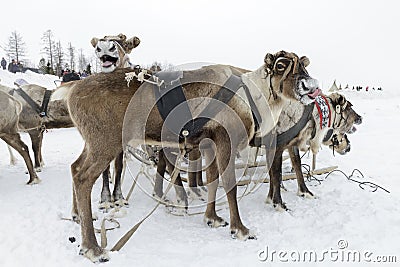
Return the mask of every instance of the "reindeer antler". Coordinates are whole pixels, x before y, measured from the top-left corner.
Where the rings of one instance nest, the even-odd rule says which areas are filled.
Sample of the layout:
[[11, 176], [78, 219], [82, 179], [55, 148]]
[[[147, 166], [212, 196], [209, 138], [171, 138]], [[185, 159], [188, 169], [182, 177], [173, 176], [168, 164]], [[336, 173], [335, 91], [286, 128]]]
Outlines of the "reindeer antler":
[[121, 33], [116, 36], [104, 36], [104, 38], [102, 39], [108, 40], [121, 42], [122, 43], [126, 41], [126, 36], [123, 34]]

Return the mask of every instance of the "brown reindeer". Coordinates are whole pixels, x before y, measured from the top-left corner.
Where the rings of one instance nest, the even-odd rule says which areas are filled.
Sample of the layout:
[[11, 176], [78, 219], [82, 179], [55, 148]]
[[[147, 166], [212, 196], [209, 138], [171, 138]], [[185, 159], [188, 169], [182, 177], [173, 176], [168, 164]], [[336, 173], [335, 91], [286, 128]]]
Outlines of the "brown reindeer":
[[[234, 158], [237, 151], [246, 147], [255, 134], [266, 135], [273, 127], [287, 99], [297, 100], [305, 104], [312, 102], [319, 92], [316, 81], [309, 76], [305, 69], [309, 62], [306, 57], [299, 58], [296, 54], [282, 51], [273, 55], [268, 53], [265, 58], [265, 64], [257, 70], [240, 76], [240, 88], [217, 113], [214, 117], [200, 128], [191, 132], [182, 132], [187, 138], [169, 139], [163, 141], [163, 125], [169, 128], [168, 119], [165, 124], [156, 105], [156, 97], [153, 92], [153, 85], [132, 79], [128, 88], [125, 78], [127, 73], [132, 70], [118, 69], [111, 73], [96, 74], [74, 84], [70, 89], [67, 99], [70, 115], [86, 144], [80, 156], [71, 166], [73, 181], [73, 211], [80, 218], [82, 238], [81, 253], [93, 261], [108, 261], [107, 252], [98, 245], [93, 229], [91, 205], [91, 189], [97, 178], [113, 159], [128, 145], [136, 147], [146, 141], [146, 143], [188, 149], [199, 146], [201, 141], [212, 142], [215, 149], [215, 158], [211, 152], [206, 152], [208, 192], [209, 196], [205, 219], [209, 225], [216, 227], [227, 224], [215, 211], [215, 199], [216, 187], [214, 182], [220, 173], [230, 208], [230, 224], [232, 236], [243, 240], [254, 237], [244, 225], [240, 219], [236, 197], [237, 192], [234, 168]], [[202, 68], [198, 70], [183, 72], [182, 89], [193, 115], [198, 115], [205, 110], [224, 84], [236, 72], [229, 66], [216, 65]], [[261, 117], [257, 128], [249, 103], [253, 103]]]
[[[91, 43], [95, 50], [95, 54], [102, 63], [101, 72], [106, 73], [112, 72], [117, 68], [126, 68], [133, 67], [129, 59], [129, 55], [133, 49], [137, 47], [140, 43], [140, 39], [136, 36], [129, 39], [122, 33], [115, 36], [109, 35], [102, 38], [92, 38]], [[106, 211], [115, 206], [127, 206], [128, 204], [123, 195], [121, 186], [122, 182], [121, 180], [123, 168], [123, 153], [121, 152], [116, 158], [114, 162], [114, 173], [115, 181], [113, 193], [111, 194], [109, 185], [110, 177], [110, 165], [102, 174], [103, 184], [101, 194], [99, 209]]]
[[[345, 97], [337, 93], [334, 93], [328, 96], [318, 96], [326, 101], [326, 109], [332, 112], [327, 112], [326, 125], [323, 124], [320, 108], [314, 108], [310, 111], [308, 120], [294, 135], [289, 138], [285, 137], [292, 127], [300, 122], [300, 117], [305, 113], [307, 108], [297, 103], [290, 103], [281, 114], [277, 127], [278, 135], [277, 140], [277, 144], [269, 174], [271, 179], [269, 192], [266, 202], [271, 203], [279, 209], [288, 209], [282, 201], [280, 193], [280, 189], [282, 180], [282, 153], [287, 148], [292, 162], [292, 165], [296, 173], [298, 185], [298, 195], [303, 197], [314, 198], [313, 194], [307, 187], [304, 181], [303, 173], [301, 167], [301, 161], [298, 149], [307, 150], [309, 146], [314, 155], [316, 155], [322, 143], [332, 146], [340, 153], [346, 153], [349, 149], [349, 142], [345, 133], [351, 133], [355, 131], [354, 124], [362, 124], [362, 117], [353, 110], [352, 105]], [[337, 140], [339, 135], [341, 142]], [[343, 135], [345, 139], [341, 140]]]
[[69, 116], [65, 100], [56, 99], [58, 98], [53, 96], [57, 94], [64, 89], [53, 90], [46, 109], [46, 116], [41, 117], [39, 113], [42, 105], [46, 89], [42, 86], [31, 84], [23, 85], [20, 88], [16, 89], [6, 86], [0, 85], [0, 91], [13, 95], [15, 99], [19, 101], [22, 106], [22, 110], [19, 116], [19, 126], [20, 130], [28, 132], [29, 135], [32, 142], [32, 148], [34, 155], [35, 169], [39, 170], [44, 165], [41, 150], [44, 129], [63, 128], [73, 127], [73, 124]]
[[27, 146], [21, 139], [20, 135], [18, 132], [18, 127], [19, 117], [22, 110], [22, 106], [19, 101], [18, 101], [7, 93], [0, 91], [0, 108], [2, 112], [0, 118], [0, 138], [4, 140], [7, 144], [16, 150], [23, 158], [28, 169], [29, 174], [30, 178], [27, 184], [35, 184], [41, 182], [37, 175], [34, 169], [33, 164], [29, 155], [29, 151]]

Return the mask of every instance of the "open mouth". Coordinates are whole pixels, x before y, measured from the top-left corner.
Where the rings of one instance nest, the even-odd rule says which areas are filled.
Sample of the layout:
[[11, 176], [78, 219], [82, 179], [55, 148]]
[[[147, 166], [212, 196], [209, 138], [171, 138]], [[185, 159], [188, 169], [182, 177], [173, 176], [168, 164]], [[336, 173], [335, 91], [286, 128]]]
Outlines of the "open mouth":
[[314, 92], [306, 94], [312, 99], [314, 99], [322, 93], [322, 90], [318, 88], [317, 87], [314, 91]]
[[104, 55], [100, 57], [100, 59], [102, 63], [102, 67], [104, 68], [108, 68], [112, 66], [113, 64], [115, 67], [118, 60], [118, 58], [107, 55]]

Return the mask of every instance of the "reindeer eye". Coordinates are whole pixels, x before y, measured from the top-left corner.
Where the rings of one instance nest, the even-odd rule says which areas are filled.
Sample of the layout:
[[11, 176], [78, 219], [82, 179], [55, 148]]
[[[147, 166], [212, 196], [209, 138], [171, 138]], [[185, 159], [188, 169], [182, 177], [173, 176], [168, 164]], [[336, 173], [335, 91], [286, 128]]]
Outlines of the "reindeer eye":
[[284, 63], [280, 62], [279, 61], [276, 65], [276, 70], [279, 71], [284, 71], [286, 67], [286, 65]]
[[96, 49], [97, 52], [101, 52], [101, 50], [98, 46]]
[[284, 72], [285, 70], [288, 66], [290, 62], [291, 61], [285, 58], [281, 58], [277, 60], [275, 64], [275, 70], [278, 72]]
[[116, 48], [114, 44], [109, 50], [110, 52], [114, 52]]

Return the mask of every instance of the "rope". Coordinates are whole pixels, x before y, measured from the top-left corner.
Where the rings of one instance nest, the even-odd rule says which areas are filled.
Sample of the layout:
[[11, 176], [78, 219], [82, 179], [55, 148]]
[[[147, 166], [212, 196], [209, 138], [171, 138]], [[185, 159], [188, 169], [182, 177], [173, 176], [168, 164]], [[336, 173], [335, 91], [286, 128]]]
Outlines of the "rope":
[[[136, 74], [135, 72], [130, 72], [125, 74], [125, 79], [127, 82], [127, 84], [128, 88], [130, 83], [135, 77], [140, 82], [146, 82], [151, 84], [156, 85], [159, 87], [164, 83], [164, 79], [160, 81], [158, 77], [150, 74], [148, 72], [146, 69], [142, 69], [140, 73]], [[150, 79], [145, 79], [145, 75], [149, 76], [155, 80], [153, 81], [148, 80]]]
[[362, 179], [364, 176], [360, 170], [356, 168], [352, 171], [350, 175], [348, 175], [344, 172], [342, 170], [336, 169], [331, 171], [321, 179], [318, 178], [311, 174], [311, 167], [307, 164], [302, 164], [302, 168], [306, 170], [307, 174], [306, 174], [308, 182], [314, 181], [318, 182], [318, 185], [322, 184], [322, 182], [328, 178], [332, 173], [337, 172], [341, 173], [346, 179], [350, 181], [358, 184], [361, 189], [365, 190], [369, 187], [372, 191], [370, 192], [375, 192], [379, 189], [380, 189], [387, 193], [390, 193], [390, 191], [379, 185], [370, 181], [362, 181], [352, 178], [355, 174], [356, 172], [360, 174]]
[[[159, 201], [151, 211], [141, 220], [136, 224], [115, 244], [111, 250], [112, 251], [118, 251], [128, 242], [131, 237], [145, 220], [151, 216], [155, 211], [161, 203], [161, 201]], [[178, 175], [180, 170], [178, 170], [180, 169], [175, 167], [171, 175], [171, 183], [169, 183], [161, 199], [165, 198], [164, 197], [172, 187]], [[184, 155], [184, 151], [180, 151], [180, 152], [177, 158], [174, 166], [179, 166], [180, 163]]]

